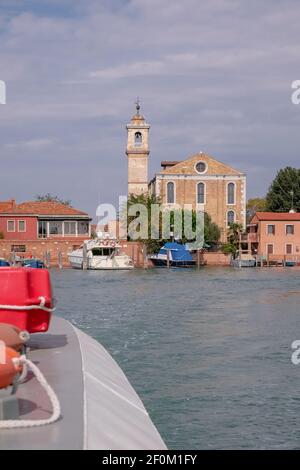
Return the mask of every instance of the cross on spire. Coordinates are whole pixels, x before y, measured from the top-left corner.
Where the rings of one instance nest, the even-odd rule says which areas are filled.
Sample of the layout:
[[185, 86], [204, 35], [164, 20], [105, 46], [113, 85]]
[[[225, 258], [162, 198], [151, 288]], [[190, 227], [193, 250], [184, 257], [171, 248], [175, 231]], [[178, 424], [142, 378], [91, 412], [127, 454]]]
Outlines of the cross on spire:
[[139, 115], [140, 107], [140, 102], [141, 104], [140, 99], [141, 98], [137, 97], [135, 104], [136, 105], [137, 115]]

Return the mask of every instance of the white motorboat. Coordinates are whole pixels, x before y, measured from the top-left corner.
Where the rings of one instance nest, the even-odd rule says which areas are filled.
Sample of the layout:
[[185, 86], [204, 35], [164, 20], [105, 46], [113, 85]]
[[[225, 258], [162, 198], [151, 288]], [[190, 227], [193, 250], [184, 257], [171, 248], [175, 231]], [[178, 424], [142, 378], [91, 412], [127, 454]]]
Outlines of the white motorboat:
[[121, 253], [121, 245], [116, 241], [105, 239], [98, 239], [87, 240], [80, 248], [73, 251], [68, 254], [69, 261], [72, 267], [72, 268], [83, 269], [86, 256], [86, 269], [95, 270], [129, 270], [134, 268], [132, 259], [128, 255]]
[[249, 253], [243, 253], [239, 251], [236, 253], [236, 257], [231, 260], [231, 266], [240, 268], [243, 267], [255, 267], [256, 265], [256, 259]]

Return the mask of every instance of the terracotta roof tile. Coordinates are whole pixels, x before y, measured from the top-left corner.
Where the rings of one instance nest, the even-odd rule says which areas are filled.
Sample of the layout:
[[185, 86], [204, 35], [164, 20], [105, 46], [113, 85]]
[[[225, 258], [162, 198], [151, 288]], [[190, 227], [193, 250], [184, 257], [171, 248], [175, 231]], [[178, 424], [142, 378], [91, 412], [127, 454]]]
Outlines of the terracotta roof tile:
[[29, 201], [22, 203], [18, 204], [6, 203], [0, 203], [0, 212], [4, 213], [17, 214], [23, 214], [46, 215], [53, 215], [62, 216], [60, 215], [88, 216], [87, 212], [80, 211], [69, 206], [59, 203], [50, 201], [46, 202]]
[[0, 201], [0, 212], [4, 212], [7, 211], [12, 210], [12, 209], [14, 205], [14, 201], [12, 200], [8, 201]]
[[300, 213], [296, 213], [278, 212], [279, 213], [273, 212], [256, 212], [256, 213], [253, 217], [257, 216], [256, 217], [260, 220], [273, 221], [285, 221], [283, 220], [290, 221], [300, 221]]

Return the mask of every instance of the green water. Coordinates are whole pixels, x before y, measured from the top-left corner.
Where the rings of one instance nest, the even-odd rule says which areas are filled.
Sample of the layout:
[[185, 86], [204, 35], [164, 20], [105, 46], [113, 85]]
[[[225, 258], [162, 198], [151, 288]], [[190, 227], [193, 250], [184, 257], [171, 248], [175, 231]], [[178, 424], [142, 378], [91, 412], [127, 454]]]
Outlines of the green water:
[[58, 304], [58, 314], [66, 318], [101, 342], [115, 358], [140, 396], [169, 449], [232, 449], [277, 449], [300, 448], [300, 367], [291, 363], [291, 343], [300, 337], [300, 270], [296, 268], [241, 269], [206, 268], [202, 270], [174, 270], [154, 269], [146, 271], [116, 272], [63, 270], [51, 272]]

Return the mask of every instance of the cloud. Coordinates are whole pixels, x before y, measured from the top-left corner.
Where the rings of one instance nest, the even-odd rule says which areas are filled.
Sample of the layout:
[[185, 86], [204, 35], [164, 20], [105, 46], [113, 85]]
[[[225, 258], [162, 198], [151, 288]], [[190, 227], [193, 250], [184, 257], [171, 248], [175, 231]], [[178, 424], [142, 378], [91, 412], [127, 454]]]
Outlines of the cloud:
[[16, 149], [20, 150], [23, 149], [38, 150], [44, 147], [54, 144], [55, 141], [52, 139], [43, 138], [45, 139], [34, 139], [20, 142], [8, 143], [7, 143], [3, 146], [10, 149]]
[[[126, 139], [125, 126], [133, 113], [135, 96], [142, 97], [142, 111], [151, 125], [150, 138], [151, 153], [149, 162], [151, 175], [159, 169], [160, 161], [166, 159], [182, 159], [200, 149], [248, 173], [248, 195], [262, 194], [279, 167], [298, 164], [300, 106], [292, 106], [290, 98], [292, 81], [299, 78], [300, 34], [299, 30], [300, 12], [297, 0], [273, 0], [245, 2], [241, 0], [213, 0], [207, 3], [196, 0], [113, 0], [54, 0], [50, 2], [31, 0], [25, 3], [18, 0], [3, 0], [1, 4], [0, 25], [0, 78], [7, 84], [7, 105], [0, 107], [0, 139], [1, 171], [6, 173], [1, 185], [0, 199], [11, 195], [10, 181], [14, 178], [16, 199], [27, 199], [44, 190], [40, 181], [45, 181], [48, 191], [72, 199], [74, 204], [93, 213], [99, 198], [107, 202], [116, 200], [119, 192], [126, 192], [127, 172], [125, 151]], [[41, 188], [30, 188], [23, 184], [24, 178], [33, 176]], [[18, 176], [14, 168], [23, 166]]]

